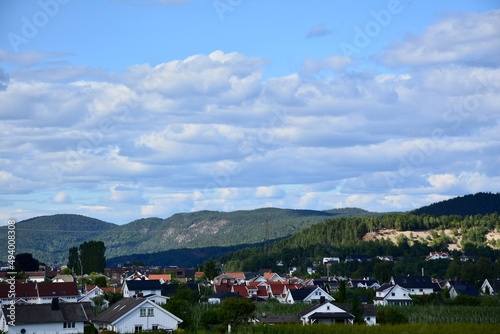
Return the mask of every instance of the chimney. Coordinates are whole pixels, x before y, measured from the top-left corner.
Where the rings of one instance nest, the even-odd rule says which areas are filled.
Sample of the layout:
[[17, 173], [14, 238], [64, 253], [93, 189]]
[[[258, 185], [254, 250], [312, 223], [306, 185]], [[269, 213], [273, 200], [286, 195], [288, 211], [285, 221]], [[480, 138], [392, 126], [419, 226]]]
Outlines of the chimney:
[[51, 309], [52, 310], [57, 310], [61, 309], [59, 307], [59, 299], [57, 298], [52, 298]]
[[422, 276], [426, 276], [424, 274], [424, 268], [422, 266]]

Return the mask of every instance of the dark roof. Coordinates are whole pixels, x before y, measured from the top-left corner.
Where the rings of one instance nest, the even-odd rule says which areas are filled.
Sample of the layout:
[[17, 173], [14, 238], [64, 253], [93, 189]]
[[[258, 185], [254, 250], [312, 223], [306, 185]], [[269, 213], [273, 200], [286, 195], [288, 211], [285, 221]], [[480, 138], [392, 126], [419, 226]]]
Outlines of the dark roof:
[[314, 279], [313, 282], [313, 284], [322, 288], [326, 287], [325, 286], [325, 285], [329, 285], [331, 287], [337, 287], [339, 286], [339, 282], [326, 279]]
[[434, 285], [430, 277], [431, 276], [394, 276], [393, 279], [395, 284], [407, 289], [410, 288], [427, 288], [434, 289]]
[[392, 287], [392, 285], [388, 283], [386, 283], [382, 284], [377, 290], [376, 288], [376, 292], [382, 292]]
[[346, 312], [317, 312], [312, 314], [309, 318], [314, 319], [352, 319], [356, 318], [351, 314]]
[[500, 290], [500, 280], [498, 279], [487, 279], [487, 280], [489, 284], [493, 289], [495, 292], [499, 292], [497, 291]]
[[461, 281], [449, 281], [449, 283], [454, 289], [457, 293], [459, 295], [465, 295], [472, 296], [476, 297], [480, 295], [478, 291], [474, 285], [467, 282]]
[[295, 301], [301, 301], [305, 299], [308, 296], [315, 290], [318, 288], [315, 286], [312, 287], [308, 286], [304, 286], [299, 289], [289, 290], [292, 296]]
[[123, 298], [112, 305], [94, 318], [93, 322], [100, 323], [112, 323], [132, 310], [147, 300], [142, 298]]
[[162, 284], [160, 280], [128, 280], [130, 281], [126, 281], [126, 284], [129, 290], [129, 291], [146, 290], [161, 290], [162, 288]]
[[[32, 304], [16, 305], [15, 310], [15, 325], [32, 324], [54, 323], [73, 322], [88, 322], [93, 316], [92, 310], [89, 302], [79, 303], [67, 303], [59, 302], [59, 306], [57, 310], [52, 310], [52, 304]], [[4, 316], [8, 315], [10, 311], [6, 308], [9, 306], [4, 306], [3, 309]]]

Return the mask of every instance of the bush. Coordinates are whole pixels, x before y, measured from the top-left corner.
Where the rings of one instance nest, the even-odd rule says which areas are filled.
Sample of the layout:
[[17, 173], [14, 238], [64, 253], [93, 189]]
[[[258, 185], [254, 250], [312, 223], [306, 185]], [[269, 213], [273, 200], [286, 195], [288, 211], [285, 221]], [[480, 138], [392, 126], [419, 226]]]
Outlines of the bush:
[[476, 306], [480, 305], [481, 301], [478, 297], [476, 297], [465, 295], [459, 295], [454, 299], [453, 304], [457, 305], [468, 306]]
[[408, 323], [409, 321], [408, 317], [402, 312], [396, 308], [392, 307], [388, 308], [380, 309], [377, 313], [377, 323], [382, 324], [392, 324], [390, 325]]

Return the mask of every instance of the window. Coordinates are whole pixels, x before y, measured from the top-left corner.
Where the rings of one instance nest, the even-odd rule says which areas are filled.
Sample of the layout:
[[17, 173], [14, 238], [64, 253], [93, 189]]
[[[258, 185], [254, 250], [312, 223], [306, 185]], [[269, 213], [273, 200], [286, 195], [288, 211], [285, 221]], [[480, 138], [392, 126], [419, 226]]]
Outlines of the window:
[[330, 310], [330, 306], [327, 306], [327, 310]]
[[75, 328], [75, 322], [64, 322], [63, 327], [64, 328]]
[[395, 293], [393, 292], [392, 291], [391, 296], [395, 296]]
[[138, 333], [142, 332], [142, 325], [135, 325], [134, 329], [134, 333]]
[[159, 325], [152, 325], [152, 330], [158, 330], [159, 329]]
[[154, 312], [153, 308], [141, 308], [140, 311], [140, 317], [152, 317], [154, 316]]

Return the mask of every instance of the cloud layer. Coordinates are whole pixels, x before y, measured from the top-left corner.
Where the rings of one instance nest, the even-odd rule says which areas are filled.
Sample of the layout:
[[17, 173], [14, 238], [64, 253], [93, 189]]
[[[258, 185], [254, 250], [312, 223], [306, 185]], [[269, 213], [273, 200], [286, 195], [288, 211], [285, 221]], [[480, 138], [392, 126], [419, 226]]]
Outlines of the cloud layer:
[[[0, 188], [5, 215], [22, 219], [39, 214], [72, 211], [116, 222], [125, 222], [143, 216], [167, 216], [182, 211], [248, 209], [267, 206], [320, 209], [355, 206], [377, 211], [406, 210], [453, 196], [479, 191], [499, 191], [500, 141], [499, 137], [500, 71], [495, 55], [500, 54], [499, 30], [500, 10], [481, 14], [465, 14], [443, 19], [418, 36], [409, 36], [389, 46], [374, 57], [382, 64], [402, 71], [349, 68], [356, 60], [340, 55], [305, 60], [300, 71], [281, 77], [263, 78], [262, 72], [268, 60], [235, 52], [214, 51], [152, 66], [145, 64], [135, 65], [120, 73], [108, 73], [102, 70], [61, 67], [67, 75], [44, 79], [37, 69], [25, 68], [8, 74], [0, 69], [1, 130], [4, 135], [0, 148]], [[51, 56], [47, 54], [26, 54], [19, 57], [25, 67]], [[310, 37], [325, 35], [324, 25], [310, 31]], [[1, 57], [11, 60], [13, 55], [3, 51]]]

